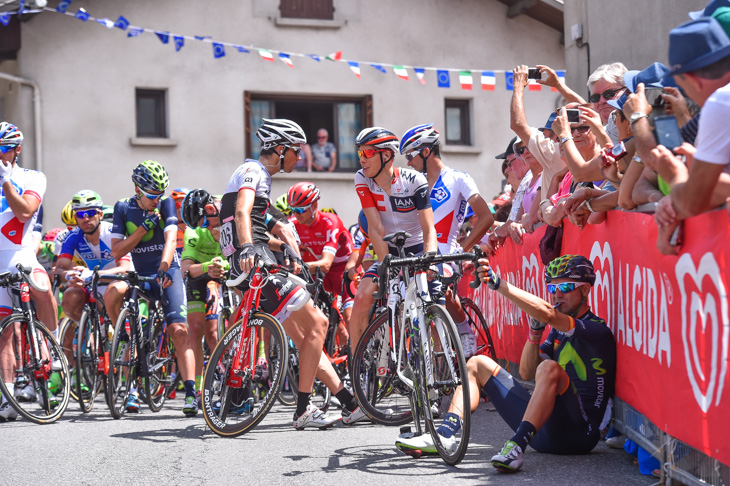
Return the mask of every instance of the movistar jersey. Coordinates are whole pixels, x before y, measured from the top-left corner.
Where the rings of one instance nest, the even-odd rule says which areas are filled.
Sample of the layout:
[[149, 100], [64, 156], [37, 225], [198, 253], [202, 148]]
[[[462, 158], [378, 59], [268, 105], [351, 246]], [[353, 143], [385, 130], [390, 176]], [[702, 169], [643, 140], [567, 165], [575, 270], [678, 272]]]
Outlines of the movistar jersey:
[[185, 231], [185, 239], [184, 248], [181, 256], [181, 260], [189, 259], [197, 263], [204, 263], [213, 260], [213, 258], [222, 256], [220, 245], [213, 237], [210, 231], [206, 228], [199, 228], [193, 229], [188, 227]]
[[[171, 198], [163, 197], [158, 206], [160, 214], [160, 221], [157, 226], [147, 232], [137, 246], [130, 252], [135, 269], [139, 272], [145, 274], [156, 273], [160, 265], [165, 241], [165, 233], [169, 231], [178, 231], [175, 201]], [[119, 200], [115, 205], [114, 212], [111, 239], [123, 239], [132, 234], [142, 223], [146, 218], [149, 212], [139, 207], [136, 197]], [[174, 251], [173, 262], [179, 264], [178, 254]]]
[[[73, 260], [75, 262], [80, 262], [88, 268], [93, 270], [97, 265], [102, 270], [117, 267], [117, 262], [112, 255], [111, 246], [112, 234], [111, 236], [112, 223], [102, 221], [99, 226], [99, 245], [94, 245], [89, 242], [86, 236], [79, 228], [74, 228], [68, 235], [63, 244], [59, 257]], [[130, 255], [126, 255], [119, 260], [122, 261], [131, 261]]]
[[431, 190], [430, 197], [434, 216], [434, 224], [440, 253], [449, 254], [459, 251], [460, 247], [456, 241], [459, 227], [463, 223], [468, 199], [479, 192], [473, 179], [469, 174], [446, 167], [441, 172], [437, 181]]

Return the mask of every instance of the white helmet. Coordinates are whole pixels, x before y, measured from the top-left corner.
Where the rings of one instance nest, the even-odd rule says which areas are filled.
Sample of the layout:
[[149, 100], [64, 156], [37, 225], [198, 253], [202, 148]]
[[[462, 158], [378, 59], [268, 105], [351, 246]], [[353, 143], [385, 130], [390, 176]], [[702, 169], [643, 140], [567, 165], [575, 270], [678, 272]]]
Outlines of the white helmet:
[[0, 123], [0, 145], [21, 145], [23, 141], [23, 135], [21, 131], [16, 126], [11, 123], [4, 121]]
[[290, 120], [284, 119], [270, 119], [262, 118], [263, 123], [256, 133], [256, 135], [261, 141], [261, 149], [268, 149], [273, 148], [279, 145], [286, 145], [298, 143], [302, 144], [307, 142], [306, 137], [301, 127], [296, 123]]
[[434, 145], [439, 144], [439, 132], [433, 128], [433, 124], [422, 124], [414, 127], [407, 131], [403, 136], [400, 142], [400, 150], [401, 154], [405, 154], [413, 150], [422, 148], [424, 146], [431, 147]]

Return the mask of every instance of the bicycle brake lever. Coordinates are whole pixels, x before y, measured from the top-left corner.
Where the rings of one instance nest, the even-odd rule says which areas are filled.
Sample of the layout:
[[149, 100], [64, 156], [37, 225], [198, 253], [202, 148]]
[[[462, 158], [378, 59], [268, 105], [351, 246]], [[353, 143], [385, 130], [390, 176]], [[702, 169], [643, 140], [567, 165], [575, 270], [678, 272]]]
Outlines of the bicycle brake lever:
[[474, 279], [469, 284], [470, 288], [477, 289], [482, 283], [478, 275], [477, 271], [478, 265], [477, 260], [485, 255], [478, 245], [473, 246], [474, 259], [473, 257], [474, 271], [473, 270]]

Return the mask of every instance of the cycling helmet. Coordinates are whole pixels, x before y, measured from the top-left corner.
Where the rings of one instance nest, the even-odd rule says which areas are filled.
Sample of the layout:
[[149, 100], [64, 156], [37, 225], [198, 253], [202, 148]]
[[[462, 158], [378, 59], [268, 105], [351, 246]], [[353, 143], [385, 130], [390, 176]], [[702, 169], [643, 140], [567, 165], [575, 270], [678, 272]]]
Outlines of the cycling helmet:
[[287, 200], [287, 194], [281, 194], [275, 201], [274, 205], [283, 215], [289, 216], [292, 212]]
[[270, 119], [262, 118], [263, 123], [255, 134], [261, 140], [261, 149], [268, 149], [273, 148], [279, 145], [286, 145], [298, 143], [302, 144], [307, 142], [306, 137], [301, 127], [296, 123], [290, 120], [284, 119]]
[[549, 263], [545, 269], [545, 281], [548, 283], [555, 279], [565, 278], [594, 285], [596, 277], [594, 268], [590, 261], [583, 256], [567, 254], [556, 258]]
[[205, 205], [212, 202], [213, 198], [205, 189], [199, 188], [190, 191], [185, 197], [183, 201], [180, 213], [184, 223], [188, 226], [194, 229], [198, 227], [198, 222], [205, 214]]
[[132, 179], [136, 186], [145, 191], [151, 191], [164, 192], [167, 188], [169, 184], [169, 180], [168, 175], [163, 166], [158, 162], [152, 160], [148, 160], [142, 162], [134, 169]]
[[62, 211], [62, 222], [68, 226], [77, 226], [77, 222], [75, 216], [73, 212], [72, 201], [69, 201], [64, 207]]
[[54, 242], [60, 232], [67, 231], [66, 228], [54, 228], [46, 233], [43, 237], [43, 241], [48, 242]]
[[114, 207], [112, 206], [105, 205], [102, 209], [102, 221], [113, 222]]
[[329, 207], [325, 208], [321, 208], [320, 210], [321, 212], [330, 213], [336, 215], [337, 215], [336, 209]]
[[362, 146], [369, 145], [382, 149], [389, 149], [396, 153], [399, 149], [398, 137], [390, 131], [380, 127], [364, 128], [357, 136], [355, 144], [358, 148]]
[[414, 127], [407, 131], [403, 136], [400, 142], [400, 153], [405, 154], [413, 150], [421, 148], [425, 146], [430, 147], [439, 144], [439, 132], [433, 128], [433, 124], [422, 124]]
[[103, 205], [103, 202], [101, 198], [96, 192], [89, 190], [82, 190], [75, 194], [71, 201], [72, 210], [75, 210], [89, 208], [95, 208], [102, 209]]
[[311, 206], [312, 204], [320, 199], [320, 192], [317, 186], [310, 182], [299, 182], [291, 187], [288, 191], [287, 196], [288, 205], [294, 208], [299, 208]]
[[186, 194], [190, 192], [190, 189], [185, 187], [180, 187], [172, 190], [170, 194], [171, 198], [178, 202], [182, 201], [186, 195]]
[[0, 145], [21, 145], [24, 138], [22, 132], [14, 124], [4, 121], [0, 123]]

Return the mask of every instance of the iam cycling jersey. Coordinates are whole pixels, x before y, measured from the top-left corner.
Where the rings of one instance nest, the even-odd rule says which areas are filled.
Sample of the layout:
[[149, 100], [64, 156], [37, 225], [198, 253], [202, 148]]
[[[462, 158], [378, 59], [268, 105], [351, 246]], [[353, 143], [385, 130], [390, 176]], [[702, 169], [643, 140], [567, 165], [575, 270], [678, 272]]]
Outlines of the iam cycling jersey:
[[459, 251], [460, 247], [456, 241], [459, 227], [463, 222], [468, 200], [474, 195], [479, 193], [477, 187], [473, 179], [469, 174], [446, 167], [441, 172], [437, 181], [431, 191], [430, 196], [434, 217], [434, 222], [440, 254], [449, 254]]
[[220, 246], [224, 256], [229, 257], [240, 247], [234, 219], [237, 200], [239, 191], [246, 190], [254, 191], [254, 203], [250, 214], [253, 243], [267, 243], [269, 238], [266, 234], [266, 215], [269, 205], [269, 196], [271, 189], [271, 175], [258, 160], [247, 159], [244, 163], [239, 166], [230, 178], [221, 202], [221, 225]]
[[405, 231], [413, 235], [406, 240], [405, 246], [408, 247], [423, 244], [423, 234], [417, 210], [418, 211], [431, 207], [427, 181], [424, 175], [414, 170], [405, 168], [395, 168], [390, 189], [390, 197], [373, 179], [364, 177], [362, 169], [355, 174], [355, 186], [363, 208], [377, 208], [386, 235], [400, 231]]
[[[95, 245], [90, 242], [78, 227], [69, 232], [68, 236], [63, 243], [59, 258], [66, 258], [78, 262], [90, 269], [94, 269], [97, 265], [102, 270], [117, 267], [117, 262], [112, 255], [111, 247], [112, 231], [112, 224], [107, 222], [102, 221], [99, 226], [99, 244]], [[126, 255], [119, 260], [122, 261], [131, 261], [130, 255]]]
[[[165, 241], [165, 233], [169, 231], [177, 231], [177, 220], [175, 203], [173, 199], [168, 197], [163, 197], [159, 203], [160, 221], [156, 227], [148, 231], [134, 249], [130, 252], [135, 269], [141, 273], [146, 274], [156, 273], [160, 265]], [[123, 239], [132, 234], [144, 221], [148, 213], [138, 205], [136, 197], [119, 200], [115, 205], [114, 209], [113, 226], [111, 232], [111, 239]], [[179, 266], [178, 252], [174, 252], [173, 262]]]
[[[37, 211], [26, 223], [21, 222], [13, 212], [8, 203], [3, 189], [2, 189], [0, 216], [0, 250], [7, 251], [17, 251], [23, 248], [33, 248], [33, 233], [38, 215]], [[11, 173], [10, 182], [21, 197], [29, 195], [41, 202], [46, 189], [46, 178], [44, 174], [33, 170], [24, 169], [16, 164]]]
[[294, 217], [290, 218], [296, 229], [301, 241], [300, 251], [304, 262], [313, 262], [321, 259], [326, 252], [334, 255], [333, 265], [344, 264], [348, 259], [353, 250], [353, 243], [351, 235], [337, 215], [316, 211], [313, 223], [309, 226], [298, 223]]

